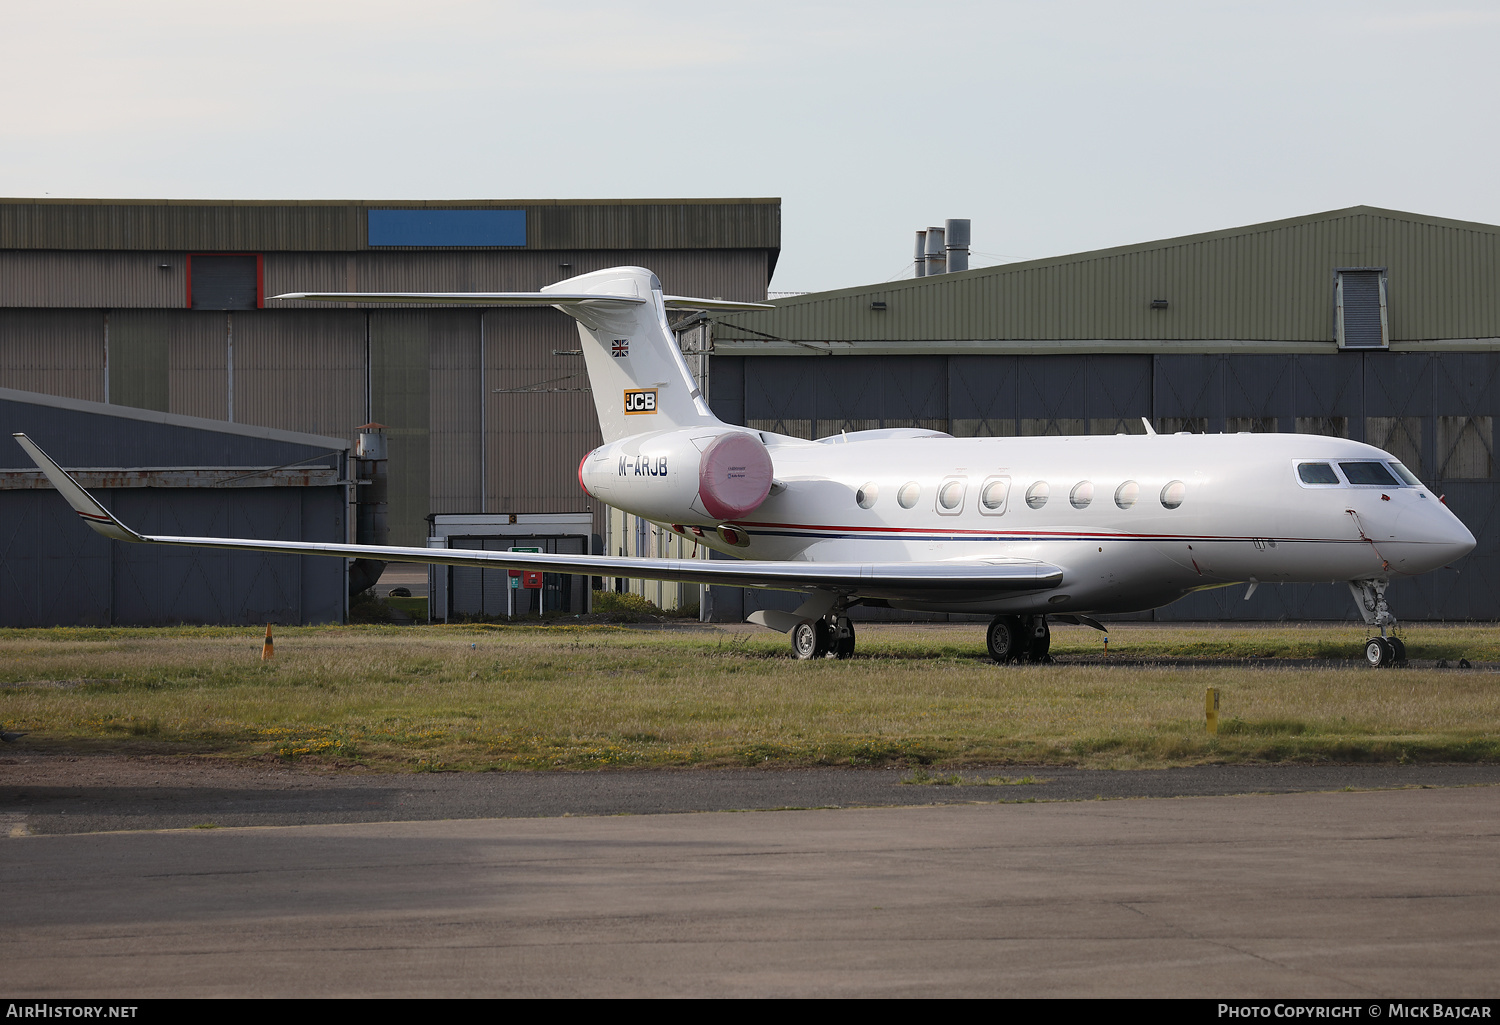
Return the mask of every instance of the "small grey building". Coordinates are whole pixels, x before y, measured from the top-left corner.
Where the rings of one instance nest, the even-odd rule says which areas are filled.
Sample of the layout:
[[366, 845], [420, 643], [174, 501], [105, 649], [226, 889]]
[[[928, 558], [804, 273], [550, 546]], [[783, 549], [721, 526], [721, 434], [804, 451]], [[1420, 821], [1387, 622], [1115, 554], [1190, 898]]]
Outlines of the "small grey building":
[[339, 542], [349, 541], [349, 444], [348, 440], [0, 388], [0, 628], [72, 625], [131, 626], [186, 624], [300, 624], [342, 621], [347, 610], [347, 561], [339, 558], [287, 556], [114, 542], [97, 534], [76, 516], [9, 435], [24, 431], [128, 525], [144, 533]]

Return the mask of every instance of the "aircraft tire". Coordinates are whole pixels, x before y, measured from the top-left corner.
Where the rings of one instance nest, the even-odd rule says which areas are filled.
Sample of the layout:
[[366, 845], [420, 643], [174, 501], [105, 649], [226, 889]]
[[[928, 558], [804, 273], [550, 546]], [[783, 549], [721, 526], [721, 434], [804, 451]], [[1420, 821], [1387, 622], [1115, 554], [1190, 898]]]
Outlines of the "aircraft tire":
[[839, 617], [835, 625], [833, 650], [836, 658], [841, 659], [847, 659], [854, 654], [856, 640], [855, 631], [851, 621], [846, 617]]
[[993, 660], [1002, 665], [1023, 657], [1027, 648], [1022, 625], [1017, 616], [997, 616], [988, 627], [986, 637], [988, 653]]
[[1406, 647], [1403, 641], [1398, 638], [1389, 638], [1389, 643], [1393, 649], [1393, 663], [1397, 665], [1405, 665], [1407, 661]]
[[1026, 654], [1027, 661], [1034, 663], [1043, 663], [1049, 661], [1050, 641], [1050, 628], [1043, 619], [1043, 633], [1041, 637], [1036, 637], [1033, 631], [1028, 631], [1028, 635], [1025, 639], [1029, 644]]
[[791, 630], [791, 644], [794, 655], [798, 660], [809, 660], [819, 657], [823, 652], [818, 624], [810, 620], [805, 620]]
[[1385, 638], [1375, 637], [1367, 641], [1365, 652], [1366, 661], [1372, 668], [1387, 666], [1394, 660], [1394, 649]]

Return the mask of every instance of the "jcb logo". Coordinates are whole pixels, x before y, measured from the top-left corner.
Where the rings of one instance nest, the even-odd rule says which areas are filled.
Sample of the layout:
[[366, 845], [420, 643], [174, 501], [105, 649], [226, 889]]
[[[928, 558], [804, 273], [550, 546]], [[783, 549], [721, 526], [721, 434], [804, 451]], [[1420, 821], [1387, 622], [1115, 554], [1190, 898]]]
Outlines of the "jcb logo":
[[657, 389], [626, 389], [624, 393], [624, 413], [629, 414], [654, 414], [657, 410]]

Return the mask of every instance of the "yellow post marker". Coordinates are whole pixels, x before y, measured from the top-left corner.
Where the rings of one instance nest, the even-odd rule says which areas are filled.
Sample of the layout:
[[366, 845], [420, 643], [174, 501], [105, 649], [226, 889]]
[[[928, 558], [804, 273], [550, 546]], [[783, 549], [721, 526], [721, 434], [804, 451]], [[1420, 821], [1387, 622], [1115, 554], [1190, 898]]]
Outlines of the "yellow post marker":
[[1206, 689], [1205, 700], [1206, 731], [1212, 735], [1217, 735], [1218, 729], [1219, 694], [1217, 688], [1211, 687]]
[[274, 654], [274, 644], [272, 634], [272, 625], [267, 623], [262, 655], [262, 660], [268, 660], [272, 658]]

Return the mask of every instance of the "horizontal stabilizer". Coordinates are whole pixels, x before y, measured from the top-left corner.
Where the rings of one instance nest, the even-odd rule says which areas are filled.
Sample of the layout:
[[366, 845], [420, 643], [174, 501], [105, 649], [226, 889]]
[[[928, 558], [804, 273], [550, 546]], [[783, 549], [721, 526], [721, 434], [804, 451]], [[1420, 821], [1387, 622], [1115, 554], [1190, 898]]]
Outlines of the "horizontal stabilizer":
[[706, 299], [676, 296], [664, 296], [664, 306], [668, 310], [733, 311], [770, 310], [778, 308], [768, 303], [733, 301], [718, 299]]
[[334, 302], [502, 306], [567, 306], [587, 303], [596, 304], [643, 305], [647, 301], [637, 296], [532, 292], [477, 292], [443, 293], [401, 292], [360, 293], [353, 292], [331, 293], [287, 293], [271, 297], [276, 300]]
[[[297, 301], [448, 305], [506, 306], [566, 306], [582, 304], [608, 304], [643, 305], [648, 300], [633, 295], [497, 292], [430, 293], [419, 292], [329, 292], [325, 293], [287, 293], [271, 297], [276, 300]], [[772, 304], [674, 296], [663, 296], [664, 308], [671, 310], [742, 311], [776, 309]]]

